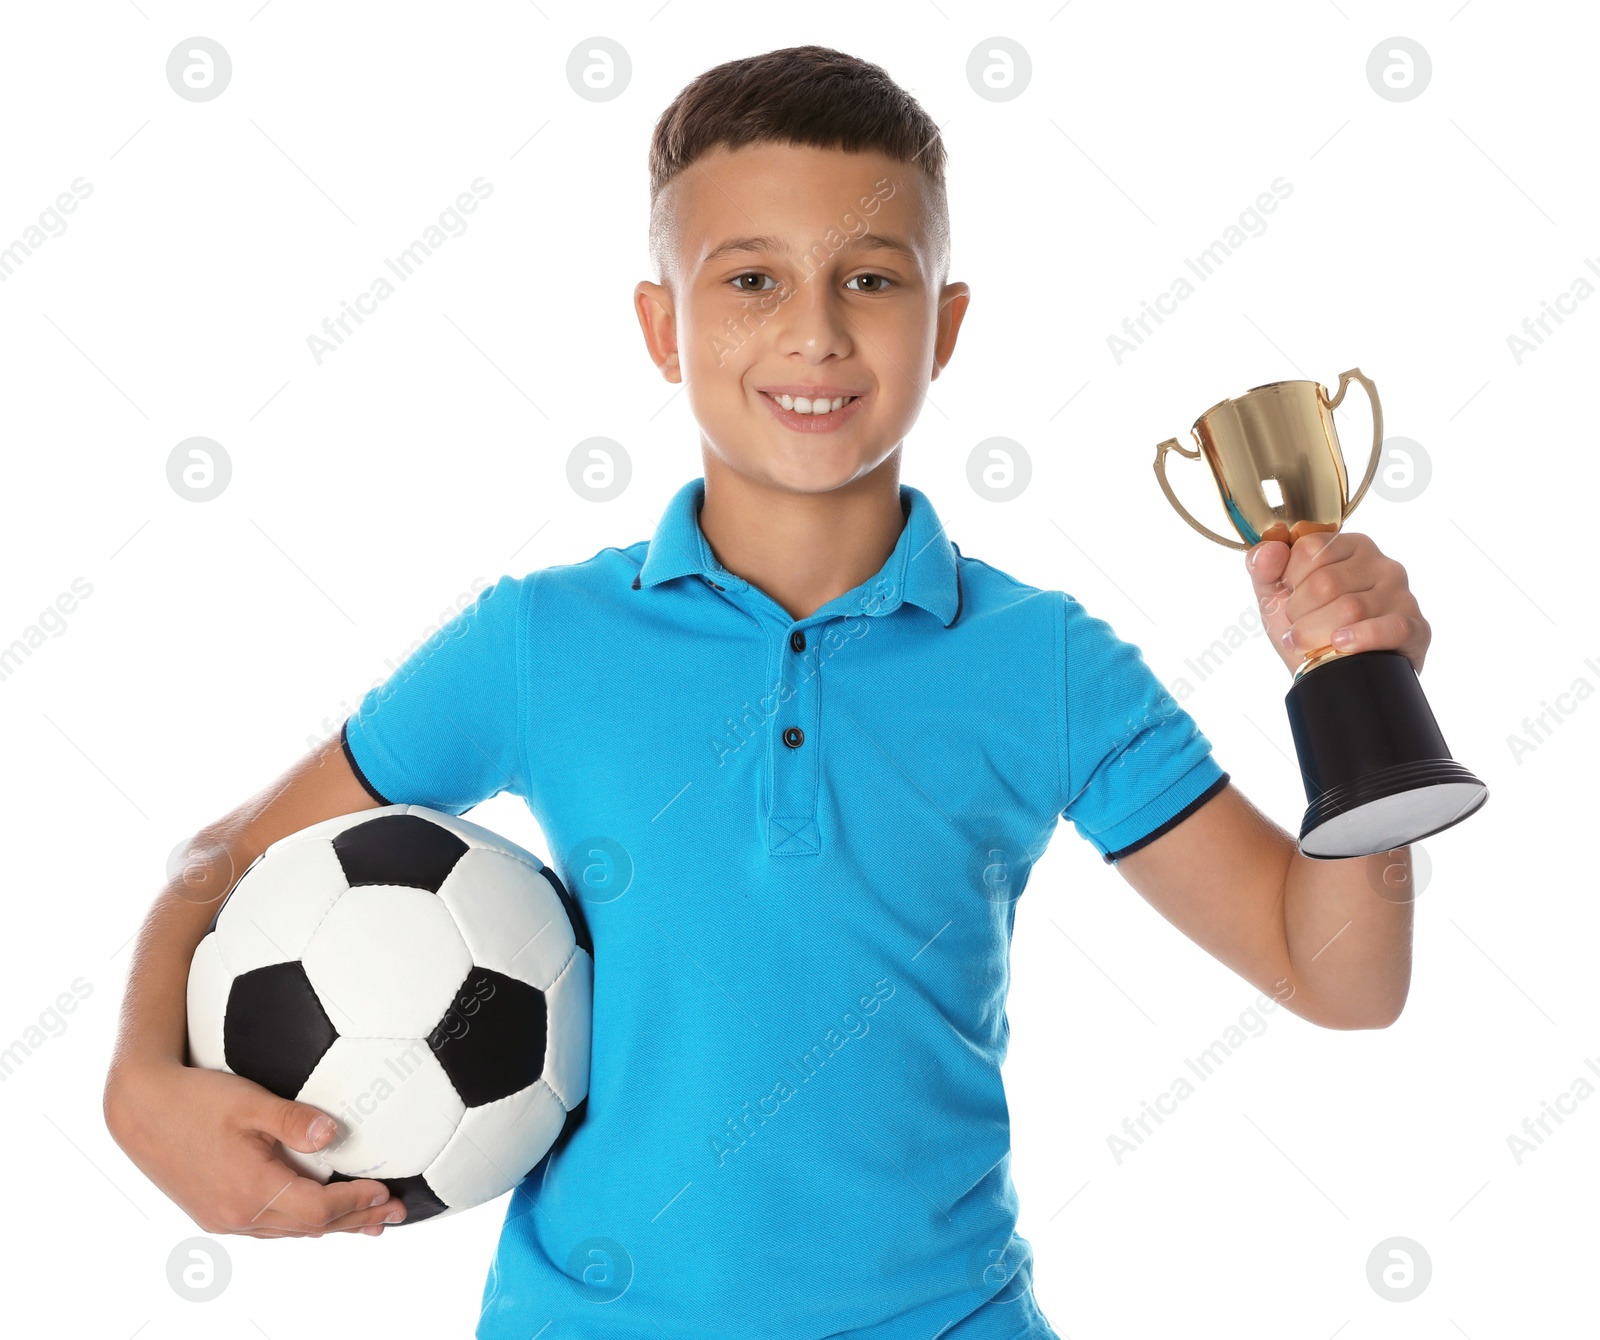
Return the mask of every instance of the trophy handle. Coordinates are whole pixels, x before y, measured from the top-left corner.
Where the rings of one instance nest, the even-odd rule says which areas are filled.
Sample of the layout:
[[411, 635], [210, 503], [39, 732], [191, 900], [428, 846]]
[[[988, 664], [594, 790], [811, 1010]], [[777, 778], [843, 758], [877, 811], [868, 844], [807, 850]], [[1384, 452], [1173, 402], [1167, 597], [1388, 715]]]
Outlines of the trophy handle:
[[1160, 485], [1168, 500], [1180, 515], [1198, 532], [1217, 543], [1236, 550], [1248, 550], [1251, 546], [1215, 533], [1196, 520], [1176, 497], [1167, 479], [1164, 467], [1166, 453], [1170, 448], [1191, 459], [1200, 460], [1202, 455], [1199, 449], [1186, 449], [1175, 437], [1158, 444], [1154, 467]]
[[1340, 404], [1352, 380], [1359, 381], [1369, 397], [1373, 420], [1373, 440], [1370, 460], [1362, 482], [1345, 506], [1340, 524], [1344, 524], [1366, 492], [1374, 477], [1381, 454], [1383, 432], [1381, 404], [1373, 382], [1356, 367], [1340, 374], [1338, 392], [1329, 400], [1319, 383], [1318, 391], [1330, 412]]

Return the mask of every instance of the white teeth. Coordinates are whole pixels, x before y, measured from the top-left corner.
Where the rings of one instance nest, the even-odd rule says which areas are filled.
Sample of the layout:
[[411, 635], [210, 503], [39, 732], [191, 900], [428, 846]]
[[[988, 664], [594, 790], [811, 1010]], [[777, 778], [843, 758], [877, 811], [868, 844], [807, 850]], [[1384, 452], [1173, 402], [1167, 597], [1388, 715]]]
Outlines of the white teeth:
[[785, 409], [804, 414], [826, 414], [837, 410], [856, 397], [849, 396], [826, 399], [820, 398], [814, 401], [802, 396], [794, 397], [787, 395], [775, 395], [771, 397]]

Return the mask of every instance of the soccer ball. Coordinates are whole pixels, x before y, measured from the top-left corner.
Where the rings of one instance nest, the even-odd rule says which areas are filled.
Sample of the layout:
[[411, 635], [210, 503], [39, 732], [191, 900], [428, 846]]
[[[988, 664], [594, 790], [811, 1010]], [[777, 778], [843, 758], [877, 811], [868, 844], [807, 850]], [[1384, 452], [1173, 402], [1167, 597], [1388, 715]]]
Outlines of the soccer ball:
[[497, 1197], [515, 1186], [550, 1150], [587, 1094], [591, 1037], [592, 947], [580, 912], [554, 871], [524, 849], [471, 822], [418, 805], [394, 805], [329, 819], [276, 841], [248, 868], [220, 907], [193, 955], [187, 989], [189, 1063], [245, 1076], [278, 1095], [317, 1106], [339, 1124], [332, 1142], [312, 1155], [280, 1147], [283, 1158], [318, 1182], [373, 1177], [408, 1208], [402, 1225], [440, 1217]]

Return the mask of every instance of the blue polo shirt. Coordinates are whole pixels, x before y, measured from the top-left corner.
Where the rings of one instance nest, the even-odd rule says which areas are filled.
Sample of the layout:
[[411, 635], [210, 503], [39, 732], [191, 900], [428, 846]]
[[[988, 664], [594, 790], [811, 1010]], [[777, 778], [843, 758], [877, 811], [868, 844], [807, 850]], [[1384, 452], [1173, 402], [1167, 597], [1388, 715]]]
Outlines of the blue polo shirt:
[[1001, 1065], [1007, 1050], [1008, 954], [1017, 901], [1062, 816], [1110, 862], [1168, 829], [1226, 784], [1208, 741], [1130, 645], [1065, 592], [1036, 589], [958, 550], [922, 491], [900, 486], [905, 525], [879, 573], [802, 620], [717, 562], [698, 524], [703, 477], [675, 492], [651, 540], [499, 580], [364, 698], [343, 728], [349, 758], [375, 798], [460, 813], [505, 790], [525, 799], [549, 846], [543, 857], [576, 896], [595, 949], [590, 1093], [559, 1142], [512, 1194], [480, 1305], [479, 1340], [685, 1336], [982, 1340], [1055, 1335], [1032, 1296], [1032, 1248], [1018, 1233]]

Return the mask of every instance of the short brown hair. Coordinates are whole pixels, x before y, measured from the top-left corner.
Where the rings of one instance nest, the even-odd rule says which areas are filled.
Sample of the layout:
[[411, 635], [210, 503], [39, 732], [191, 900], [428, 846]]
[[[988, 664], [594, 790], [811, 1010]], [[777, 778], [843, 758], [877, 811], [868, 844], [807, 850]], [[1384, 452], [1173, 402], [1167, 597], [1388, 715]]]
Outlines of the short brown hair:
[[950, 232], [945, 182], [945, 151], [938, 127], [919, 104], [878, 65], [821, 45], [802, 45], [730, 61], [703, 72], [680, 91], [656, 122], [649, 153], [650, 193], [650, 250], [658, 281], [670, 285], [675, 237], [662, 196], [667, 185], [702, 155], [720, 146], [733, 150], [755, 143], [776, 142], [853, 152], [876, 150], [895, 160], [920, 167], [931, 186], [930, 232], [936, 247], [935, 266], [941, 286], [949, 273]]

